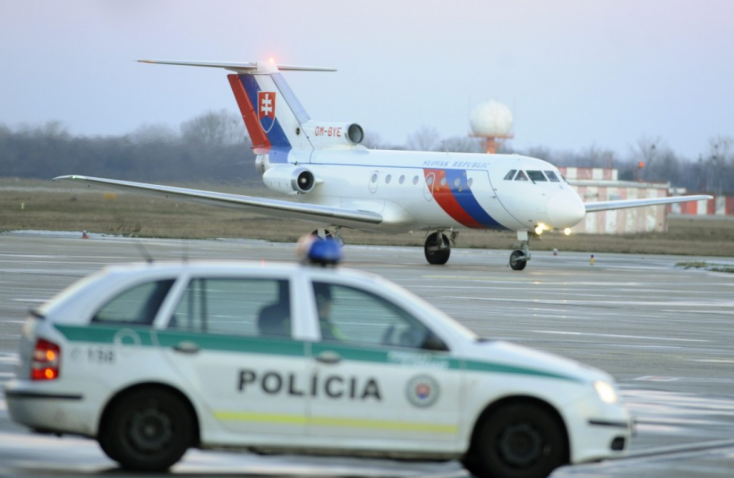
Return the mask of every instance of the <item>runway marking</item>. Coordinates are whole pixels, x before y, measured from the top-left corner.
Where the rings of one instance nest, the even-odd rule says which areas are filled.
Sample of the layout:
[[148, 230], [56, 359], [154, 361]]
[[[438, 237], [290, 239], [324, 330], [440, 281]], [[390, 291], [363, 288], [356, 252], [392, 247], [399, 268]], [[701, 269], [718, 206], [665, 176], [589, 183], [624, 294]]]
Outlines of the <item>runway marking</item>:
[[637, 381], [660, 382], [669, 382], [681, 380], [679, 377], [654, 376], [647, 376], [643, 376], [632, 379], [632, 380]]
[[734, 359], [687, 359], [690, 361], [696, 362], [711, 363], [734, 363]]
[[727, 440], [717, 440], [702, 442], [695, 444], [688, 443], [681, 445], [675, 445], [644, 449], [636, 452], [630, 452], [627, 456], [621, 459], [632, 459], [671, 454], [685, 454], [720, 448], [727, 448], [734, 447], [734, 440], [729, 439]]
[[585, 336], [599, 337], [620, 338], [638, 339], [649, 340], [676, 341], [689, 342], [709, 342], [708, 340], [696, 339], [662, 338], [664, 337], [636, 336], [612, 334], [590, 333], [581, 332], [559, 331], [537, 330], [531, 331], [536, 333], [551, 334]]
[[[668, 306], [704, 308], [702, 307], [717, 308], [734, 307], [734, 301], [722, 301], [718, 302], [706, 301], [699, 302], [695, 301], [671, 302], [670, 300], [652, 301], [636, 301], [624, 300], [612, 301], [590, 300], [566, 299], [517, 299], [486, 297], [475, 297], [444, 295], [443, 298], [452, 299], [458, 299], [472, 301], [509, 302], [566, 305], [585, 307], [594, 306], [598, 307], [603, 306], [616, 309], [623, 308], [627, 308], [631, 306], [650, 306], [659, 307], [663, 305]], [[673, 309], [672, 312], [681, 312], [677, 309]], [[705, 311], [695, 311], [703, 313]]]

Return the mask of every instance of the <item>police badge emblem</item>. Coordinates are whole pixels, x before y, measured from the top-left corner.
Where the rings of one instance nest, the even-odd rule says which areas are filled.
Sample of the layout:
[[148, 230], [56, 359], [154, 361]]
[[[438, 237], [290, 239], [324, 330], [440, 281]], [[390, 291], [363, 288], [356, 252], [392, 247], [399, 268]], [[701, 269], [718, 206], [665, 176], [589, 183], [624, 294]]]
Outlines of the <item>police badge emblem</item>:
[[440, 388], [438, 382], [433, 378], [427, 375], [419, 375], [411, 379], [406, 386], [406, 397], [411, 404], [417, 407], [424, 408], [433, 405], [438, 399], [440, 392]]

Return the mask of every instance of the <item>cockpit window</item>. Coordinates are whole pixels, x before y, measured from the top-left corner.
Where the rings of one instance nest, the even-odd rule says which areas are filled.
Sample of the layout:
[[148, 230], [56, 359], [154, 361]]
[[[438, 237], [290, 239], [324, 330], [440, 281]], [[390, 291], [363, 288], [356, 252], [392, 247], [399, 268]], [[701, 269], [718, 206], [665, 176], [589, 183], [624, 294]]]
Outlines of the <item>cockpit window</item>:
[[504, 178], [504, 180], [512, 180], [517, 170], [510, 170], [506, 175]]
[[561, 182], [553, 171], [544, 171], [546, 175], [551, 182]]
[[531, 180], [535, 182], [539, 181], [543, 181], [543, 182], [547, 181], [547, 180], [542, 171], [536, 171], [528, 170], [527, 173]]
[[517, 175], [515, 179], [517, 181], [528, 181], [528, 178], [524, 171], [520, 170]]

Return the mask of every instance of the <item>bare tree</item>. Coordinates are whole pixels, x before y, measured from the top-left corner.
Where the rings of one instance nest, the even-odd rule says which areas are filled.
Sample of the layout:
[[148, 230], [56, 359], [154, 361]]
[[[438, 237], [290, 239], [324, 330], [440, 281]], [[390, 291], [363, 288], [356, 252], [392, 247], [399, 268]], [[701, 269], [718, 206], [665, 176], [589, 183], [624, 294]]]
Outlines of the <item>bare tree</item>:
[[464, 136], [454, 136], [440, 141], [436, 150], [447, 152], [472, 153], [483, 153], [484, 151], [480, 141], [476, 138], [472, 138]]
[[407, 146], [409, 150], [418, 151], [435, 151], [441, 148], [440, 147], [441, 139], [436, 129], [429, 127], [423, 126], [415, 132], [409, 135], [407, 141]]
[[229, 145], [243, 142], [245, 137], [245, 128], [240, 116], [226, 110], [211, 111], [185, 122], [181, 126], [181, 131], [184, 142], [206, 145]]

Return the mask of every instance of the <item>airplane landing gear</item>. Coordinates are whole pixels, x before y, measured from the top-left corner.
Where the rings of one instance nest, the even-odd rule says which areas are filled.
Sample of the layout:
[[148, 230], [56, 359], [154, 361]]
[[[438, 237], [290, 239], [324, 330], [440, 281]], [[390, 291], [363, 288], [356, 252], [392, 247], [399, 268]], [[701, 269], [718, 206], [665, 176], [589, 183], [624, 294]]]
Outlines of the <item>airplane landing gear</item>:
[[442, 265], [446, 263], [450, 257], [451, 247], [451, 242], [454, 241], [459, 232], [451, 231], [451, 239], [444, 234], [442, 230], [428, 235], [425, 242], [424, 249], [425, 257], [429, 264], [436, 265]]
[[341, 235], [341, 226], [336, 226], [332, 229], [320, 228], [313, 231], [311, 235], [317, 236], [323, 239], [332, 239], [336, 241], [341, 245], [344, 245], [344, 241]]
[[517, 231], [517, 236], [521, 249], [515, 250], [510, 255], [509, 265], [513, 270], [520, 271], [526, 267], [527, 261], [531, 259], [531, 256], [529, 248], [529, 237], [527, 231]]

